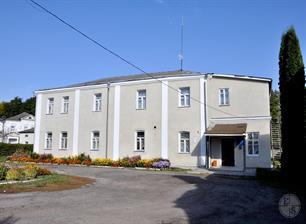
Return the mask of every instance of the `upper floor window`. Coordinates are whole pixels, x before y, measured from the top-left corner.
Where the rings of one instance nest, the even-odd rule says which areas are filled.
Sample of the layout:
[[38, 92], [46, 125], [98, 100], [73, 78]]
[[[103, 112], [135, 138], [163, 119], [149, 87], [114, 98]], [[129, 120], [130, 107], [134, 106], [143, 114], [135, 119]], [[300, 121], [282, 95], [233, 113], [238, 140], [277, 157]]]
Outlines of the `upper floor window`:
[[47, 132], [46, 134], [45, 145], [45, 149], [52, 149], [52, 132]]
[[97, 150], [99, 149], [100, 139], [100, 132], [98, 131], [94, 131], [92, 132], [91, 141], [91, 149], [93, 150]]
[[47, 103], [47, 114], [53, 114], [54, 104], [54, 98], [48, 98]]
[[144, 151], [145, 149], [145, 132], [143, 131], [137, 131], [136, 134], [136, 147], [135, 151]]
[[181, 87], [183, 88], [179, 88], [179, 106], [182, 107], [189, 107], [190, 105], [190, 87]]
[[96, 111], [101, 111], [102, 107], [102, 94], [100, 93], [96, 93], [98, 94], [94, 94], [94, 106], [93, 110]]
[[179, 133], [179, 143], [180, 141], [179, 152], [182, 153], [189, 153], [190, 151], [190, 133], [185, 131]]
[[227, 88], [223, 88], [219, 89], [219, 105], [229, 105], [229, 89]]
[[68, 113], [69, 103], [69, 96], [64, 96], [62, 99], [62, 113]]
[[60, 149], [67, 149], [68, 147], [68, 133], [66, 132], [61, 132], [60, 141]]
[[247, 145], [247, 149], [248, 155], [258, 155], [259, 153], [259, 132], [251, 132], [247, 134], [247, 140], [248, 144]]
[[10, 132], [15, 132], [16, 130], [15, 125], [11, 125], [10, 128]]
[[136, 109], [146, 109], [146, 90], [138, 90], [137, 92], [137, 96]]

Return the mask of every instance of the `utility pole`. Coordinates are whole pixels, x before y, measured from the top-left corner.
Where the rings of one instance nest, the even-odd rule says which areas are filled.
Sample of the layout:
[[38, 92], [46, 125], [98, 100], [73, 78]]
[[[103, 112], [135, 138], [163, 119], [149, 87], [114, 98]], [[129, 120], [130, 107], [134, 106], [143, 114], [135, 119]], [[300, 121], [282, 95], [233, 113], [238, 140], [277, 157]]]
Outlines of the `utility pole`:
[[180, 63], [180, 70], [183, 71], [183, 62], [184, 58], [183, 53], [183, 44], [184, 38], [183, 40], [184, 36], [184, 28], [183, 17], [182, 15], [181, 22], [181, 38], [180, 49], [180, 53], [178, 57], [179, 57]]

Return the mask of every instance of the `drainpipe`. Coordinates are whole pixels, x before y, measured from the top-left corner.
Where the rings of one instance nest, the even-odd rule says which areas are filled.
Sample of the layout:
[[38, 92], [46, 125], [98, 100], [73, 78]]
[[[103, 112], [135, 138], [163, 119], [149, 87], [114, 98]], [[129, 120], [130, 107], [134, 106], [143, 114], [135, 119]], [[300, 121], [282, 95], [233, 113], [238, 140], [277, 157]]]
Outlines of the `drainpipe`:
[[106, 139], [106, 143], [105, 158], [108, 158], [108, 131], [109, 115], [109, 94], [110, 86], [110, 82], [108, 82], [107, 85], [107, 97], [106, 112], [106, 132], [105, 130], [106, 134], [105, 132]]

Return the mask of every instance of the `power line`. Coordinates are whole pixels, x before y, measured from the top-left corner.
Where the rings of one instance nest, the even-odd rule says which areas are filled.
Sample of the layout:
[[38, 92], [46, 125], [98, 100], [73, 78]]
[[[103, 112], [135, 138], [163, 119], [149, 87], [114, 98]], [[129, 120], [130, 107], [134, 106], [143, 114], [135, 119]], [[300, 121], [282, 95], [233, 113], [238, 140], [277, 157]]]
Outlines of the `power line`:
[[[131, 66], [137, 70], [154, 79], [160, 82], [164, 85], [165, 85], [169, 88], [179, 93], [181, 92], [177, 89], [166, 83], [165, 83], [161, 80], [160, 80], [149, 73], [148, 73], [138, 66], [124, 58], [117, 53], [111, 50], [100, 43], [86, 34], [67, 22], [40, 4], [33, 0], [28, 0], [30, 1], [53, 17], [72, 29], [73, 30], [103, 49], [124, 62]], [[216, 111], [218, 111], [222, 113], [227, 115], [234, 116], [233, 114], [226, 112], [222, 110], [209, 105], [191, 96], [189, 97], [194, 101], [204, 105]]]

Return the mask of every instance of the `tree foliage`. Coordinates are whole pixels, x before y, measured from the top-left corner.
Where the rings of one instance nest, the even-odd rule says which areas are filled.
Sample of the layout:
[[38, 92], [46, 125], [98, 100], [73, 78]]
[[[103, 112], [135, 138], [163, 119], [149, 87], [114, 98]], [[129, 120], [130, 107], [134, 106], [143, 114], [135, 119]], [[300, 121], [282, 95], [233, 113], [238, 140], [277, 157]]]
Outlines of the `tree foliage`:
[[305, 140], [304, 136], [305, 132], [304, 127], [304, 102], [305, 74], [303, 60], [298, 39], [294, 28], [290, 28], [282, 37], [282, 39], [279, 56], [279, 86], [280, 92], [281, 114], [282, 150], [283, 148], [282, 159], [282, 170], [284, 175], [288, 180], [297, 181], [294, 174], [295, 173], [302, 168], [303, 161], [301, 161], [303, 153], [305, 149]]
[[281, 119], [280, 101], [280, 95], [279, 91], [275, 90], [271, 92], [270, 103], [270, 108], [272, 120], [272, 122], [279, 123]]
[[27, 112], [31, 114], [35, 115], [35, 106], [36, 98], [34, 97], [29, 98], [24, 101], [19, 97], [15, 97], [15, 98], [8, 102], [1, 102], [0, 105], [0, 118], [4, 117], [5, 118], [6, 118], [19, 114], [23, 112]]

